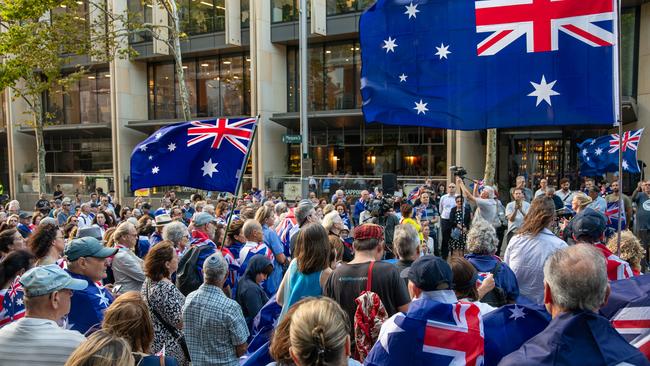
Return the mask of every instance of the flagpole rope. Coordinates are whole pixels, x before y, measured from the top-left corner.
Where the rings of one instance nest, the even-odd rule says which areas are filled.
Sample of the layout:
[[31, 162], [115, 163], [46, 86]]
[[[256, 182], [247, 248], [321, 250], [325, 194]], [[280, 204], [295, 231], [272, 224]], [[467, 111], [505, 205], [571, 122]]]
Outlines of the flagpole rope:
[[240, 189], [242, 184], [246, 166], [248, 162], [252, 149], [252, 148], [257, 132], [258, 125], [260, 121], [260, 117], [259, 113], [256, 117], [256, 121], [254, 125], [250, 140], [247, 147], [246, 155], [242, 163], [240, 170], [240, 176], [239, 176], [234, 194], [234, 198], [232, 210], [228, 216], [227, 222], [224, 235], [222, 240], [221, 247], [224, 247], [227, 237], [228, 231], [232, 221], [233, 213], [237, 201], [240, 193]]

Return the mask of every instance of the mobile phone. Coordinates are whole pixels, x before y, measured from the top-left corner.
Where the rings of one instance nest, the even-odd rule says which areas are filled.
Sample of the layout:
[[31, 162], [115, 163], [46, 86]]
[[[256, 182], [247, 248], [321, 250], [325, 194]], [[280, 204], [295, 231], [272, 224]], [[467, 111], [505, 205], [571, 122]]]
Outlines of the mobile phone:
[[116, 294], [119, 293], [120, 290], [122, 286], [120, 283], [119, 285], [115, 285], [113, 288], [112, 292]]

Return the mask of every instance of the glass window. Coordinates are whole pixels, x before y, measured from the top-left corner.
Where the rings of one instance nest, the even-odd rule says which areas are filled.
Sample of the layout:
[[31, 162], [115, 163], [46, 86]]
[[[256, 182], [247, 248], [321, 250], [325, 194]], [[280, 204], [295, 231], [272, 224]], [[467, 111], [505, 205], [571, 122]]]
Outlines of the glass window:
[[347, 13], [356, 11], [356, 6], [357, 0], [327, 0], [327, 15], [331, 15]]
[[83, 77], [80, 80], [79, 92], [80, 108], [81, 116], [80, 114], [81, 123], [87, 124], [97, 122], [97, 104], [96, 81], [95, 75]]
[[272, 20], [273, 23], [282, 22], [292, 21], [298, 19], [298, 11], [297, 0], [271, 0], [272, 6], [271, 4]]
[[209, 32], [219, 32], [225, 30], [225, 0], [214, 0], [215, 14], [214, 28]]
[[362, 99], [360, 91], [360, 86], [361, 64], [361, 57], [360, 46], [359, 42], [354, 42], [354, 72], [355, 70], [354, 78], [355, 86], [354, 84], [355, 102], [355, 108], [360, 108], [362, 104]]
[[288, 88], [287, 92], [288, 108], [288, 112], [295, 112], [299, 110], [299, 105], [297, 89], [299, 80], [298, 81], [297, 64], [297, 57], [298, 53], [296, 48], [289, 48], [287, 51], [287, 66], [288, 70], [287, 74]]
[[[191, 115], [197, 115], [197, 103], [196, 80], [196, 64], [194, 60], [189, 61], [185, 61], [183, 64], [184, 75], [186, 88], [188, 92], [189, 96], [189, 100], [190, 110]], [[183, 114], [182, 109], [182, 105], [180, 97], [180, 92], [178, 84], [178, 80], [176, 80], [175, 83], [176, 94], [178, 102], [176, 105], [176, 112], [177, 118], [182, 118]]]
[[98, 72], [96, 81], [96, 85], [97, 113], [97, 123], [111, 123], [111, 111], [110, 88], [110, 75], [107, 69], [106, 71], [102, 72]]
[[51, 124], [64, 124], [64, 115], [63, 110], [64, 106], [63, 99], [63, 88], [57, 85], [52, 87], [47, 93], [47, 98], [46, 109], [47, 107], [46, 121]]
[[189, 34], [193, 34], [193, 30], [191, 22], [190, 9], [190, 4], [191, 0], [177, 0], [177, 5], [180, 31]]
[[92, 172], [112, 172], [112, 159], [111, 138], [87, 138], [64, 136], [45, 136], [46, 160], [46, 168], [48, 172], [57, 173]]
[[197, 75], [198, 83], [198, 117], [218, 116], [221, 115], [219, 65], [217, 59], [205, 59], [203, 60], [199, 60], [199, 66]]
[[220, 75], [223, 91], [223, 115], [239, 115], [243, 113], [243, 108], [244, 102], [243, 97], [244, 93], [243, 66], [243, 60], [241, 56], [234, 57], [222, 58], [220, 68]]
[[374, 123], [370, 124], [365, 124], [363, 128], [364, 130], [364, 138], [363, 143], [366, 145], [381, 145], [383, 141], [382, 140], [382, 125], [378, 123]]
[[159, 64], [154, 67], [153, 77], [154, 83], [149, 91], [153, 93], [154, 105], [154, 119], [166, 119], [175, 118], [175, 107], [174, 82], [175, 76], [173, 64]]
[[[151, 23], [153, 18], [152, 13], [153, 8], [152, 4], [152, 0], [128, 0], [128, 5], [129, 16], [132, 22], [139, 23]], [[132, 43], [147, 42], [152, 40], [152, 37], [149, 31], [132, 32], [129, 37], [129, 41]]]
[[251, 59], [247, 54], [245, 57], [244, 78], [244, 96], [243, 94], [244, 102], [244, 109], [242, 112], [243, 115], [251, 115]]
[[638, 62], [637, 48], [638, 40], [638, 35], [637, 31], [638, 27], [638, 8], [624, 8], [621, 15], [621, 91], [623, 96], [629, 96], [636, 97], [636, 66]]
[[[65, 87], [66, 91], [64, 95], [64, 124], [79, 124], [81, 116], [80, 111], [80, 100], [79, 83], [75, 82]], [[85, 77], [94, 79], [94, 75], [85, 76]]]
[[242, 28], [248, 28], [250, 25], [250, 0], [241, 0], [240, 6], [241, 12], [241, 24]]
[[446, 132], [446, 130], [442, 129], [431, 128], [423, 127], [423, 139], [422, 144], [431, 145], [444, 144]]
[[[309, 99], [310, 101], [309, 110], [324, 110], [324, 87], [323, 64], [323, 49], [322, 45], [317, 47], [311, 47], [309, 50], [309, 56], [308, 61], [309, 65], [308, 69], [309, 77]], [[300, 75], [298, 71], [296, 75]]]
[[326, 97], [326, 110], [350, 109], [354, 107], [354, 87], [355, 87], [353, 58], [354, 56], [354, 48], [353, 44], [339, 44], [325, 47]]
[[399, 136], [399, 144], [420, 144], [420, 127], [400, 127]]

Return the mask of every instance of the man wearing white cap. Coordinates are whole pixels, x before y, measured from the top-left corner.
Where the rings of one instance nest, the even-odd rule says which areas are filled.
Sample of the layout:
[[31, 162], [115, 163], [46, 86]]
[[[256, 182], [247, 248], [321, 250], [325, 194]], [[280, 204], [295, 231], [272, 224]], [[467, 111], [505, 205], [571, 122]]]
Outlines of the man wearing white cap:
[[20, 281], [25, 291], [25, 303], [26, 313], [25, 317], [0, 329], [0, 363], [10, 365], [63, 365], [69, 356], [86, 337], [76, 331], [61, 328], [56, 324], [70, 312], [72, 291], [79, 291], [88, 287], [86, 281], [73, 278], [56, 264], [51, 265], [36, 267], [28, 271], [21, 277]]

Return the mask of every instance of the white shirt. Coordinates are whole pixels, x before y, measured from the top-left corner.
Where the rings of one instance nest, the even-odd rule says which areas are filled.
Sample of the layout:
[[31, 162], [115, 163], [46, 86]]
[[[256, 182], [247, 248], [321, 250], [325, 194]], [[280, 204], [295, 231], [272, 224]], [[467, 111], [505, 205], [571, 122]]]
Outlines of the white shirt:
[[562, 201], [564, 206], [567, 207], [571, 207], [574, 194], [574, 192], [572, 191], [565, 192], [561, 190], [555, 192], [555, 195], [559, 197]]
[[518, 234], [511, 239], [506, 249], [504, 260], [506, 264], [510, 267], [516, 276], [519, 286], [520, 294], [528, 298], [538, 304], [542, 304], [544, 296], [544, 280], [543, 267], [547, 258], [557, 250], [567, 247], [566, 242], [554, 235], [549, 229], [545, 228], [537, 235], [533, 237], [526, 235]]
[[78, 229], [91, 226], [93, 220], [91, 216], [83, 213], [80, 213], [78, 217], [78, 225], [77, 223]]
[[540, 188], [540, 189], [537, 190], [534, 195], [534, 198], [536, 198], [540, 196], [545, 194], [545, 188], [544, 190]]
[[447, 220], [449, 219], [451, 209], [456, 206], [456, 194], [452, 195], [450, 194], [446, 194], [441, 197], [439, 206], [439, 210], [441, 218]]
[[62, 329], [53, 321], [48, 319], [25, 317], [0, 329], [0, 365], [13, 365], [46, 366], [55, 365], [60, 366], [64, 364], [75, 349], [86, 339], [78, 331]]
[[477, 210], [477, 214], [490, 224], [494, 225], [497, 219], [497, 203], [495, 199], [485, 199], [478, 197], [475, 198], [478, 209]]
[[[521, 227], [523, 223], [524, 219], [524, 215], [528, 213], [530, 207], [530, 203], [529, 203], [524, 200], [522, 200], [521, 210], [517, 210], [517, 212], [514, 221], [510, 221], [508, 218], [508, 232]], [[506, 207], [505, 213], [507, 217], [511, 216], [515, 211], [516, 201], [511, 201], [513, 202], [508, 203]], [[522, 213], [523, 210], [523, 215]]]

